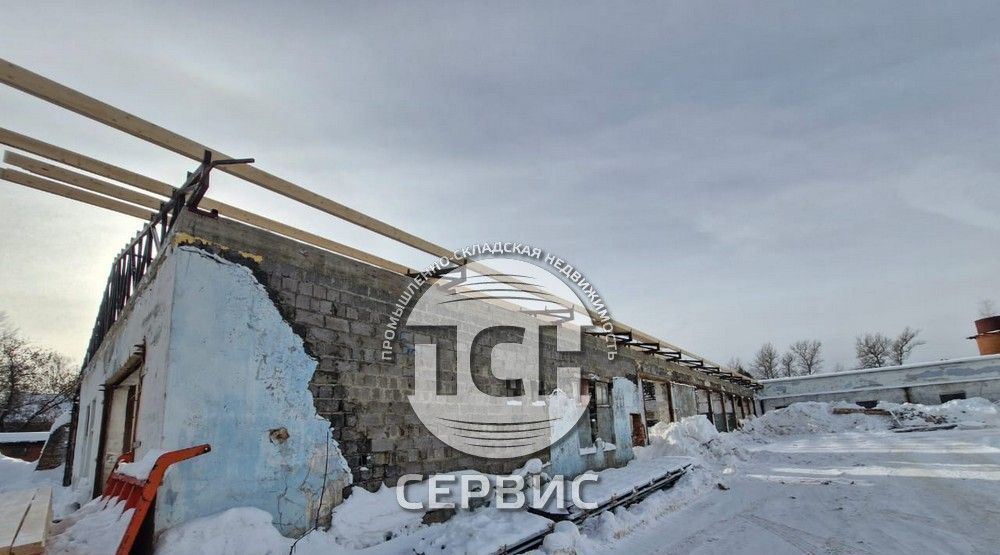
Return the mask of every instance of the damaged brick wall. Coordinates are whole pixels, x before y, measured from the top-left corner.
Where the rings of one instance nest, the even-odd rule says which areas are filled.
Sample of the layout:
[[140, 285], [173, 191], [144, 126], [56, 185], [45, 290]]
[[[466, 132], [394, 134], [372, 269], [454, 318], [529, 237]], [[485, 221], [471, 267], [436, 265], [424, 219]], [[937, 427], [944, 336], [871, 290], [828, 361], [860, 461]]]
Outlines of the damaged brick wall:
[[[414, 362], [412, 333], [401, 333], [395, 363], [380, 361], [382, 333], [396, 299], [409, 283], [409, 278], [234, 222], [185, 213], [177, 229], [215, 245], [217, 253], [248, 251], [261, 255], [258, 263], [248, 262], [287, 321], [305, 341], [307, 352], [319, 362], [310, 386], [318, 413], [330, 421], [334, 435], [351, 469], [355, 484], [371, 491], [408, 473], [428, 473], [474, 468], [488, 472], [507, 472], [522, 464], [524, 460], [492, 460], [469, 456], [449, 447], [428, 432], [410, 407], [406, 397], [413, 391]], [[595, 374], [609, 380], [615, 376], [635, 377], [637, 369], [694, 381], [705, 377], [666, 361], [624, 349], [616, 361], [608, 362], [602, 339], [584, 336], [584, 354], [555, 353], [554, 336], [541, 342], [553, 354], [545, 367], [553, 369], [558, 365], [582, 365], [583, 375]], [[713, 386], [748, 395], [746, 391], [713, 379]], [[455, 347], [447, 339], [438, 338], [446, 351]]]

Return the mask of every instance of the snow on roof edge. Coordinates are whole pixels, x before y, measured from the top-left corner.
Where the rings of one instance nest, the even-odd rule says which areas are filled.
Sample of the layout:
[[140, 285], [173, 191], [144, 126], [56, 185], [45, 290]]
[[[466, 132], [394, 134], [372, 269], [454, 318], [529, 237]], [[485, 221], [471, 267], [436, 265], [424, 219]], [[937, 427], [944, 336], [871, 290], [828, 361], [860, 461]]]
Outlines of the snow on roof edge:
[[933, 366], [938, 366], [977, 361], [1000, 360], [1000, 354], [993, 355], [980, 355], [976, 356], [906, 364], [902, 365], [872, 368], [857, 369], [838, 372], [827, 372], [803, 376], [799, 376], [758, 380], [758, 383], [764, 384], [813, 379], [827, 377], [896, 370], [901, 370]]
[[41, 443], [47, 441], [50, 434], [50, 431], [41, 431], [37, 432], [8, 432], [0, 433], [0, 443]]
[[872, 387], [866, 387], [835, 390], [830, 390], [815, 392], [789, 393], [779, 395], [761, 396], [755, 398], [759, 401], [774, 400], [778, 399], [785, 400], [801, 397], [813, 397], [827, 395], [839, 395], [856, 393], [880, 391], [913, 387], [935, 386], [946, 385], [954, 385], [997, 380], [997, 377], [987, 377], [983, 378], [963, 379], [929, 382], [921, 384], [907, 385], [884, 385]]

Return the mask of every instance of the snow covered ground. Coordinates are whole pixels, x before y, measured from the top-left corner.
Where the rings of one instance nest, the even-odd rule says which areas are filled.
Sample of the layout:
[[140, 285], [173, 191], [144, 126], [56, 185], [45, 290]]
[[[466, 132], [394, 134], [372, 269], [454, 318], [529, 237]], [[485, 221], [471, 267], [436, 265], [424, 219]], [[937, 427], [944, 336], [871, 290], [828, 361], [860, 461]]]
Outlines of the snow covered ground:
[[[0, 495], [6, 492], [43, 487], [51, 487], [53, 494], [53, 513], [55, 517], [60, 517], [79, 508], [79, 496], [68, 488], [61, 487], [65, 468], [61, 466], [54, 469], [39, 471], [35, 471], [36, 462], [27, 462], [0, 454]], [[50, 432], [33, 432], [40, 437], [48, 438], [53, 430], [70, 421], [67, 413], [58, 417], [51, 427]], [[21, 434], [5, 434], [9, 437]]]
[[809, 553], [870, 554], [906, 553], [913, 554], [998, 553], [1000, 542], [1000, 429], [977, 431], [956, 430], [900, 434], [888, 432], [843, 433], [796, 436], [750, 447], [748, 459], [728, 482], [729, 490], [711, 492], [613, 545], [609, 550], [622, 553], [761, 554], [776, 555]]
[[[883, 405], [890, 415], [834, 414], [833, 409], [853, 406], [803, 402], [753, 420], [740, 433], [720, 434], [701, 416], [650, 429], [651, 446], [636, 449], [636, 460], [625, 468], [605, 471], [609, 482], [623, 481], [677, 465], [683, 456], [694, 464], [673, 489], [657, 492], [640, 503], [591, 518], [578, 528], [569, 522], [559, 523], [536, 553], [573, 555], [686, 553], [701, 554], [854, 554], [997, 553], [1000, 540], [1000, 414], [996, 405], [978, 398], [931, 407], [916, 405]], [[310, 554], [490, 553], [528, 533], [549, 528], [550, 520], [522, 511], [503, 511], [486, 506], [473, 511], [462, 511], [445, 523], [423, 525], [419, 513], [408, 513], [395, 506], [395, 491], [387, 488], [375, 493], [359, 492], [335, 510], [332, 530], [312, 532], [298, 542], [282, 537], [270, 523], [270, 515], [255, 508], [237, 508], [166, 531], [157, 544], [157, 554]], [[54, 528], [65, 537], [55, 539], [58, 547], [88, 544], [88, 528], [113, 527], [113, 523], [87, 520], [85, 507]], [[50, 479], [48, 475], [31, 476], [28, 464], [9, 460], [0, 461], [0, 491]], [[896, 434], [893, 429], [954, 423], [956, 429]]]

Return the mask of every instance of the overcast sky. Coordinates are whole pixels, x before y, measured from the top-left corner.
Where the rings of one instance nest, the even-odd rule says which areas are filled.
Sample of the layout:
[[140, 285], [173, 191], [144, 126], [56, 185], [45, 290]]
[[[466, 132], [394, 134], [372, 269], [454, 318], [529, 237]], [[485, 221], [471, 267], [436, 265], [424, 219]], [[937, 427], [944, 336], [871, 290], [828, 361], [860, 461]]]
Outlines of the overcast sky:
[[[0, 56], [234, 156], [254, 156], [262, 168], [437, 243], [454, 248], [480, 241], [521, 240], [561, 254], [597, 284], [617, 319], [722, 363], [737, 355], [747, 360], [764, 340], [783, 348], [797, 339], [822, 339], [827, 369], [854, 364], [853, 337], [864, 331], [897, 332], [906, 325], [924, 330], [914, 361], [974, 355], [973, 324], [980, 298], [1000, 298], [1000, 11], [996, 2], [720, 4], [701, 2], [645, 4], [515, 3], [196, 3], [93, 5], [76, 1], [56, 9], [20, 1], [5, 5]], [[82, 359], [112, 258], [140, 226], [139, 221], [0, 181], [0, 307], [26, 336]], [[195, 163], [0, 85], [0, 125], [178, 185]], [[240, 181], [214, 178], [211, 196], [416, 267], [428, 264], [428, 257]]]

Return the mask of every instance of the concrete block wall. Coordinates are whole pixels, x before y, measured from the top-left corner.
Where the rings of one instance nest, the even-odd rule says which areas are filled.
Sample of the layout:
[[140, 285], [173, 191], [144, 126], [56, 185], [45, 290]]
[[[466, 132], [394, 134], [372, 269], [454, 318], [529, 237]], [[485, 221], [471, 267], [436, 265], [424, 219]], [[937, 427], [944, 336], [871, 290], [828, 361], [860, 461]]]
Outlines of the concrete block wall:
[[[235, 222], [184, 213], [174, 232], [190, 235], [190, 240], [217, 254], [249, 265], [282, 314], [304, 341], [308, 353], [319, 362], [310, 386], [318, 414], [330, 421], [334, 435], [353, 474], [355, 485], [373, 490], [408, 473], [430, 473], [473, 468], [493, 473], [507, 472], [523, 464], [523, 460], [493, 460], [469, 456], [446, 445], [428, 432], [406, 401], [414, 386], [414, 339], [423, 344], [428, 339], [404, 330], [396, 344], [396, 362], [383, 362], [380, 356], [383, 329], [398, 297], [410, 282], [409, 278]], [[622, 349], [614, 362], [608, 362], [602, 339], [584, 335], [581, 354], [556, 352], [554, 335], [541, 338], [540, 347], [554, 354], [543, 361], [543, 372], [553, 372], [556, 366], [582, 366], [584, 377], [591, 373], [609, 381], [616, 376], [635, 377], [638, 370], [685, 381], [710, 383], [713, 388], [748, 396], [749, 391], [634, 350]], [[448, 338], [437, 337], [445, 352], [455, 351]], [[546, 460], [547, 453], [535, 454]], [[626, 443], [631, 438], [615, 438]]]

